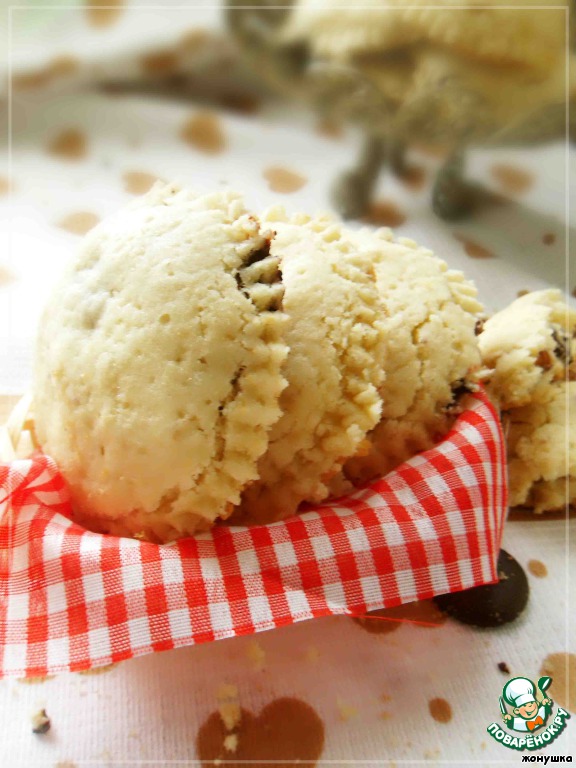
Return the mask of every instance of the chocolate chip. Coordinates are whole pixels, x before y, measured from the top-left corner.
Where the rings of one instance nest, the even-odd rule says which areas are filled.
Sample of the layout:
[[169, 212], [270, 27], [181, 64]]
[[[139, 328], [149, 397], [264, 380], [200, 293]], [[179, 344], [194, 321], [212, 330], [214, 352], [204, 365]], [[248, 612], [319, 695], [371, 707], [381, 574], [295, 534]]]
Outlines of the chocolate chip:
[[32, 718], [32, 733], [42, 735], [47, 733], [51, 727], [51, 722], [49, 717], [48, 717], [45, 709], [40, 709]]
[[496, 627], [513, 621], [522, 613], [528, 601], [529, 589], [527, 577], [518, 562], [507, 552], [500, 550], [497, 568], [499, 579], [497, 583], [472, 588], [464, 591], [438, 596], [434, 599], [438, 606], [450, 616], [463, 623], [480, 627]]
[[498, 666], [499, 671], [500, 671], [505, 674], [509, 675], [510, 674], [510, 670], [508, 666], [505, 662], [499, 662], [497, 666]]
[[537, 365], [545, 370], [549, 370], [553, 364], [553, 360], [551, 354], [546, 350], [541, 350], [538, 354], [536, 361], [536, 365]]

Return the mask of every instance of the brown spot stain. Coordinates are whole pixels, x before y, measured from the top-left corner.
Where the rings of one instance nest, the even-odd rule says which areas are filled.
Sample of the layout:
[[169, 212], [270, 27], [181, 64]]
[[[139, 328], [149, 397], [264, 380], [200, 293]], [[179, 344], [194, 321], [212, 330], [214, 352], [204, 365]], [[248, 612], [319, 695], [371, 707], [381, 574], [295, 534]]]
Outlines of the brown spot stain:
[[538, 560], [531, 559], [528, 563], [528, 569], [531, 574], [539, 578], [543, 578], [547, 576], [548, 572], [547, 568], [545, 564]]
[[160, 51], [149, 54], [143, 56], [140, 61], [141, 67], [144, 73], [151, 76], [163, 76], [171, 74], [178, 69], [178, 56], [172, 51]]
[[55, 764], [54, 768], [77, 768], [77, 764], [71, 761], [65, 761], [67, 760], [63, 761], [59, 761], [59, 762]]
[[287, 194], [288, 193], [293, 193], [301, 189], [307, 182], [307, 178], [295, 172], [280, 166], [273, 166], [264, 170], [263, 175], [268, 182], [270, 190], [275, 192]]
[[491, 174], [505, 192], [513, 195], [517, 194], [521, 194], [529, 190], [533, 184], [534, 180], [533, 174], [523, 169], [507, 164], [496, 164], [491, 167]]
[[422, 166], [412, 164], [407, 166], [399, 173], [398, 177], [402, 184], [410, 190], [415, 192], [420, 190], [425, 186], [427, 175], [426, 169]]
[[12, 85], [15, 91], [30, 90], [47, 87], [56, 79], [67, 77], [75, 73], [79, 68], [79, 60], [73, 56], [64, 54], [53, 59], [44, 67], [40, 69], [19, 74], [12, 75]]
[[454, 233], [455, 238], [463, 244], [465, 252], [472, 258], [478, 258], [482, 259], [487, 258], [492, 258], [495, 254], [490, 250], [484, 246], [458, 233]]
[[18, 91], [33, 90], [46, 87], [50, 81], [49, 72], [45, 69], [41, 69], [19, 74], [12, 74], [12, 87], [14, 91]]
[[324, 746], [324, 725], [316, 711], [307, 703], [295, 698], [279, 698], [268, 704], [257, 717], [245, 710], [241, 710], [241, 720], [239, 726], [232, 733], [237, 736], [236, 750], [228, 751], [225, 747], [224, 740], [232, 734], [227, 730], [218, 712], [212, 713], [199, 729], [196, 740], [197, 754], [203, 766], [212, 766], [215, 760], [226, 761], [227, 768], [238, 768], [249, 763], [252, 768], [262, 768], [272, 760], [277, 768], [292, 768], [296, 762], [301, 768], [313, 768], [322, 754]]
[[574, 713], [576, 710], [576, 654], [561, 652], [549, 654], [544, 660], [540, 668], [540, 675], [545, 675], [552, 678], [552, 683], [547, 693], [557, 705]]
[[441, 723], [448, 723], [452, 718], [452, 710], [449, 702], [442, 698], [433, 698], [428, 703], [429, 710], [433, 719]]
[[545, 233], [542, 237], [542, 242], [546, 245], [553, 245], [556, 241], [556, 235], [553, 233]]
[[80, 235], [84, 235], [100, 222], [100, 217], [92, 212], [80, 211], [69, 214], [60, 220], [57, 224], [59, 227], [73, 234]]
[[78, 160], [84, 158], [87, 153], [87, 141], [84, 133], [74, 127], [61, 132], [52, 139], [48, 145], [47, 149], [50, 154], [65, 160]]
[[226, 147], [226, 139], [219, 119], [214, 113], [206, 111], [198, 113], [187, 120], [182, 127], [180, 137], [188, 144], [194, 148], [204, 153], [213, 155], [223, 152]]
[[79, 60], [75, 57], [71, 55], [65, 55], [63, 54], [52, 59], [48, 65], [47, 70], [49, 77], [54, 78], [67, 77], [77, 72], [80, 66]]
[[40, 684], [52, 679], [56, 676], [54, 675], [48, 675], [44, 676], [34, 676], [23, 678], [17, 680], [18, 683], [27, 684]]
[[122, 13], [125, 2], [124, 0], [105, 0], [99, 5], [90, 0], [86, 0], [86, 6], [85, 10], [88, 23], [93, 27], [98, 28], [103, 28], [108, 27], [114, 24]]
[[324, 118], [319, 120], [315, 126], [315, 130], [318, 134], [333, 140], [339, 140], [343, 138], [344, 134], [343, 128], [340, 123], [328, 118]]
[[0, 176], [0, 196], [8, 194], [11, 190], [12, 186], [9, 179], [6, 177]]
[[360, 617], [353, 617], [354, 621], [367, 631], [373, 634], [387, 634], [397, 629], [404, 623], [413, 624], [427, 628], [435, 628], [445, 623], [447, 617], [432, 600], [424, 600], [398, 606], [393, 608], [377, 610]]
[[406, 216], [393, 201], [382, 199], [371, 204], [365, 219], [366, 222], [378, 226], [397, 227], [403, 224], [406, 220]]
[[261, 107], [261, 101], [255, 96], [249, 93], [244, 93], [237, 91], [225, 93], [219, 98], [219, 103], [223, 108], [236, 113], [246, 115], [252, 115], [257, 113]]
[[205, 47], [211, 38], [211, 35], [206, 30], [198, 29], [191, 29], [183, 34], [178, 44], [179, 50], [184, 53], [196, 53], [200, 50]]
[[112, 671], [119, 663], [109, 663], [111, 664], [104, 665], [90, 669], [84, 670], [79, 671], [78, 674], [85, 675], [97, 675], [106, 673]]
[[136, 195], [146, 194], [158, 179], [158, 177], [150, 173], [139, 171], [126, 171], [123, 175], [124, 188], [126, 192]]
[[511, 509], [507, 518], [507, 522], [531, 522], [536, 524], [540, 521], [562, 520], [571, 519], [576, 519], [576, 507], [571, 503], [566, 514], [565, 509], [544, 513], [546, 514], [536, 514], [530, 509], [523, 507], [516, 507]]

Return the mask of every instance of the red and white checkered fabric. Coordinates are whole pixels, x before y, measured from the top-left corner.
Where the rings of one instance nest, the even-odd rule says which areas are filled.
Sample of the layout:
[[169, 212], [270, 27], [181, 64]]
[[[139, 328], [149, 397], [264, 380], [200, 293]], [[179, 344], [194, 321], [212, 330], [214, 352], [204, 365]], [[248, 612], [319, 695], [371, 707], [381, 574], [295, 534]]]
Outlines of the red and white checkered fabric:
[[88, 532], [70, 520], [65, 485], [52, 460], [43, 456], [0, 466], [0, 676], [40, 676], [66, 670], [81, 670], [157, 651], [260, 631], [328, 614], [358, 614], [495, 581], [497, 557], [506, 505], [505, 447], [496, 413], [481, 392], [457, 421], [453, 431], [434, 449], [419, 455], [368, 488], [334, 504], [323, 504], [285, 522], [249, 528], [218, 527], [209, 533], [164, 546]]

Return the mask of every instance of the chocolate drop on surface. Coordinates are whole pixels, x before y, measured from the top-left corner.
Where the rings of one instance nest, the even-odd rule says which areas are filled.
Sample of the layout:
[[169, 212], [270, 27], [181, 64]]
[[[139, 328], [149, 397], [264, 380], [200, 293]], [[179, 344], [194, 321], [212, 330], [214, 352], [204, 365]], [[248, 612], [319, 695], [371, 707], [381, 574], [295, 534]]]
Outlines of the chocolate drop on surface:
[[484, 585], [459, 592], [438, 596], [434, 598], [437, 605], [451, 617], [463, 623], [484, 628], [495, 627], [514, 621], [526, 607], [529, 595], [529, 587], [526, 575], [517, 561], [502, 549], [499, 555], [497, 568], [499, 580], [496, 584]]

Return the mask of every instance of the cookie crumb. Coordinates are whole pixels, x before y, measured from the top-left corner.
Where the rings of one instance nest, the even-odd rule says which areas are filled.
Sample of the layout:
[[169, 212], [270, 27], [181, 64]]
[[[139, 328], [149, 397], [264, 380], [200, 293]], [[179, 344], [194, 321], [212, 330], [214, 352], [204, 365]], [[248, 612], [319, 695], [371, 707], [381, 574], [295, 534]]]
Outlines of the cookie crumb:
[[236, 686], [228, 684], [224, 684], [220, 686], [217, 694], [218, 704], [218, 711], [227, 731], [233, 731], [240, 724], [241, 718], [241, 711], [239, 703], [238, 690]]
[[40, 709], [32, 718], [32, 732], [40, 735], [45, 734], [50, 730], [51, 726], [51, 721], [47, 714], [45, 709]]
[[264, 670], [266, 665], [266, 653], [260, 644], [257, 640], [254, 640], [249, 643], [246, 652], [247, 657], [251, 663], [254, 670], [258, 672]]
[[238, 734], [228, 734], [225, 738], [223, 744], [224, 748], [227, 752], [236, 753], [238, 746]]
[[336, 701], [336, 705], [339, 713], [340, 719], [345, 722], [357, 716], [358, 712], [357, 708], [349, 704], [339, 697], [338, 697]]
[[497, 666], [498, 666], [499, 671], [500, 671], [505, 674], [510, 674], [510, 670], [508, 666], [505, 662], [499, 662]]
[[528, 569], [531, 574], [539, 578], [543, 578], [547, 576], [548, 572], [547, 568], [545, 564], [538, 560], [530, 560], [528, 563]]

